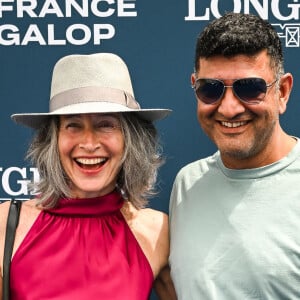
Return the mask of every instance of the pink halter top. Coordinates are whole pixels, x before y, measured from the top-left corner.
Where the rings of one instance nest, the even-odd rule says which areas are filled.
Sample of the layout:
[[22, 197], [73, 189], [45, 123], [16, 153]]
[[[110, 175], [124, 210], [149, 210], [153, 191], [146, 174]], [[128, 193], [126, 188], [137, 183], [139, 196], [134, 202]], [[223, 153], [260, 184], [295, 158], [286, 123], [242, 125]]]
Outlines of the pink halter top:
[[95, 300], [145, 300], [149, 298], [153, 280], [153, 274], [148, 261], [120, 211], [124, 201], [118, 192], [114, 192], [105, 196], [88, 199], [60, 199], [59, 204], [55, 209], [41, 211], [38, 217], [14, 255], [11, 266], [11, 300]]

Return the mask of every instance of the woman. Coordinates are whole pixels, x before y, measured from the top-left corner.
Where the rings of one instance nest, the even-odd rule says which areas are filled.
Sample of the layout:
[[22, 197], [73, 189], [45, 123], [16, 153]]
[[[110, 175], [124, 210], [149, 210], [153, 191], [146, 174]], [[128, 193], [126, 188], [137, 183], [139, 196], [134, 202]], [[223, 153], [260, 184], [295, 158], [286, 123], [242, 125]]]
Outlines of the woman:
[[[10, 292], [12, 300], [81, 299], [122, 299], [139, 300], [148, 299], [153, 283], [160, 299], [175, 299], [167, 263], [169, 251], [168, 220], [165, 214], [145, 207], [148, 198], [153, 192], [157, 169], [162, 163], [155, 127], [152, 122], [165, 117], [170, 111], [165, 109], [141, 109], [134, 97], [129, 73], [125, 63], [117, 56], [108, 52], [88, 55], [73, 55], [67, 56], [58, 61], [53, 70], [49, 113], [17, 114], [11, 116], [16, 122], [36, 129], [36, 134], [28, 150], [28, 157], [38, 169], [41, 181], [31, 186], [37, 194], [36, 198], [23, 203], [15, 240], [10, 270]], [[6, 222], [0, 222], [0, 260], [2, 264]], [[6, 221], [9, 203], [5, 203], [0, 206], [0, 219]]]

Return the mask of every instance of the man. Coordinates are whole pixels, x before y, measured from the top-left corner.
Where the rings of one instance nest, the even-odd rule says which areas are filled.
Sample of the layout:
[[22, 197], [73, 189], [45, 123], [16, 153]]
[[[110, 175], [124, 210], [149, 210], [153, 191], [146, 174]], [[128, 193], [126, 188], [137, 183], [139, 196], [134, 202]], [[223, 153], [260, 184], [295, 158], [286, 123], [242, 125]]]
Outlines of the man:
[[281, 127], [279, 117], [285, 112], [293, 82], [291, 73], [284, 73], [282, 49], [279, 37], [270, 24], [256, 16], [233, 13], [229, 13], [207, 26], [197, 40], [195, 60], [195, 72], [190, 76], [197, 100], [197, 114], [201, 127], [219, 149], [214, 155], [187, 165], [178, 173], [173, 187], [170, 206], [171, 228], [171, 249], [170, 262], [172, 275], [179, 300], [224, 300], [262, 299], [267, 300], [300, 299], [300, 144], [298, 139], [287, 134]]

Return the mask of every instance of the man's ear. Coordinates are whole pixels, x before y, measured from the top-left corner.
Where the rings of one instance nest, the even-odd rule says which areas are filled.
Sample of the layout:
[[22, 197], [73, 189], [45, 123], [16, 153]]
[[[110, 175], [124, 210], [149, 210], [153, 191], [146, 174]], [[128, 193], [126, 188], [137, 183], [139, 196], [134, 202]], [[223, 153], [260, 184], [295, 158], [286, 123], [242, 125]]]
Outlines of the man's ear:
[[286, 111], [286, 109], [290, 94], [292, 89], [293, 83], [293, 77], [291, 73], [286, 73], [280, 78], [279, 87], [279, 113], [282, 114]]

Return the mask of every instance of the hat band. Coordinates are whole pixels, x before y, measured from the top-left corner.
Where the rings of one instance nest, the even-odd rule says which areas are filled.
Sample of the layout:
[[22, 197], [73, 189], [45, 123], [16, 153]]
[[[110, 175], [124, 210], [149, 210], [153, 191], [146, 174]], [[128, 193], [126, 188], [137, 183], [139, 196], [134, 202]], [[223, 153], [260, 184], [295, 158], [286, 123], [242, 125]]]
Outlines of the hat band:
[[111, 102], [123, 105], [129, 108], [134, 109], [140, 109], [139, 105], [132, 95], [122, 90], [106, 87], [89, 86], [87, 87], [82, 87], [69, 90], [58, 94], [54, 96], [50, 99], [50, 112], [52, 112], [63, 107], [70, 105], [87, 102]]

